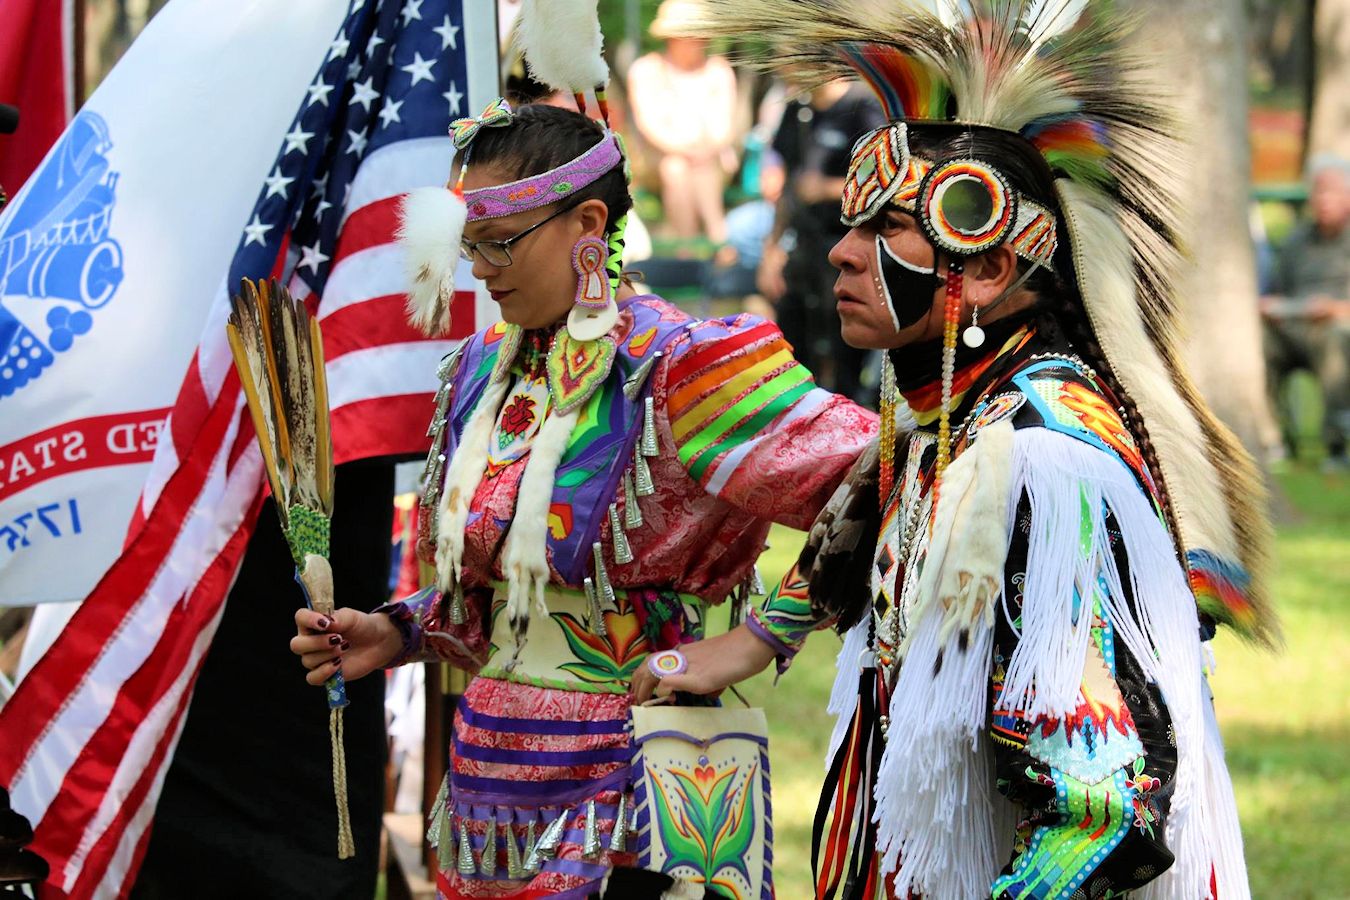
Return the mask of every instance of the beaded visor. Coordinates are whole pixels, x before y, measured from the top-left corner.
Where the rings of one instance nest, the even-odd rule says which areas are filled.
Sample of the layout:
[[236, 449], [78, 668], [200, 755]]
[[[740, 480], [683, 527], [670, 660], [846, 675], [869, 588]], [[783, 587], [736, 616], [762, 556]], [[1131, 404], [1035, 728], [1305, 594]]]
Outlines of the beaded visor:
[[863, 135], [854, 146], [842, 199], [841, 222], [851, 228], [873, 218], [888, 204], [914, 214], [935, 246], [958, 256], [972, 256], [1007, 242], [1022, 259], [1050, 268], [1057, 244], [1054, 214], [1011, 188], [997, 169], [978, 159], [950, 160], [938, 165], [910, 154], [905, 123], [894, 122]]

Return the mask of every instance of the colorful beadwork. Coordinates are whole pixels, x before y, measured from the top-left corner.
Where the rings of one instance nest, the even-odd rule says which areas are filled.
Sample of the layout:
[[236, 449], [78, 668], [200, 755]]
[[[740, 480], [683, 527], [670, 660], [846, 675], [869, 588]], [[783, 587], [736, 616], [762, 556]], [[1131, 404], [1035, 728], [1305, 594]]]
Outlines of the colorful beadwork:
[[965, 159], [946, 162], [929, 173], [919, 191], [919, 217], [930, 239], [941, 249], [963, 256], [978, 254], [1000, 244], [1007, 235], [1014, 221], [1016, 197], [997, 170], [979, 161]]
[[469, 222], [512, 215], [519, 212], [539, 208], [571, 196], [623, 163], [623, 155], [614, 133], [607, 133], [599, 142], [576, 159], [543, 173], [503, 184], [464, 192]]
[[652, 674], [659, 679], [669, 676], [683, 674], [688, 668], [687, 658], [679, 650], [668, 650], [650, 655], [647, 660], [648, 667]]
[[583, 404], [607, 378], [615, 359], [616, 347], [613, 341], [605, 338], [587, 341], [579, 341], [572, 337], [566, 329], [562, 329], [556, 335], [547, 360], [547, 371], [550, 393], [557, 412], [564, 414]]
[[896, 122], [867, 133], [855, 143], [841, 200], [841, 221], [852, 227], [872, 218], [900, 188], [909, 167], [909, 155], [905, 123]]
[[585, 308], [598, 310], [606, 308], [612, 298], [609, 288], [609, 283], [604, 269], [608, 249], [605, 242], [596, 237], [582, 237], [574, 246], [572, 256], [572, 265], [579, 278], [574, 304]]
[[459, 150], [466, 149], [483, 127], [501, 127], [509, 125], [514, 119], [514, 114], [508, 102], [503, 97], [493, 101], [479, 116], [460, 118], [451, 123], [449, 132], [455, 147]]

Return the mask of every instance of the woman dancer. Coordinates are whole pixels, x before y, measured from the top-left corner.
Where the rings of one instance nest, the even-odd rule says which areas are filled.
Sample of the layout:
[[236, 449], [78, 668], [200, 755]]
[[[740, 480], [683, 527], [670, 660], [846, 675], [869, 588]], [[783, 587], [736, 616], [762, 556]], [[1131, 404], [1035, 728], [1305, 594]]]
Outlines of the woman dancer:
[[[340, 669], [349, 681], [380, 667], [442, 657], [479, 669], [455, 718], [449, 782], [432, 826], [441, 854], [440, 891], [451, 898], [587, 896], [611, 866], [636, 864], [626, 836], [630, 823], [628, 710], [630, 678], [647, 656], [701, 636], [705, 608], [746, 587], [771, 521], [806, 527], [876, 430], [872, 414], [814, 386], [775, 327], [750, 316], [698, 321], [654, 296], [638, 296], [618, 274], [624, 219], [631, 205], [617, 136], [579, 113], [542, 105], [512, 111], [499, 102], [481, 118], [455, 123], [456, 141], [467, 159], [462, 184], [468, 221], [460, 248], [500, 306], [504, 321], [475, 335], [445, 364], [423, 518], [435, 521], [422, 546], [437, 567], [438, 587], [369, 615], [342, 608], [329, 622], [306, 610], [296, 613], [301, 633], [292, 643], [316, 685]], [[433, 214], [451, 195], [441, 191], [410, 200], [405, 230], [429, 302], [421, 318], [439, 322], [440, 248], [451, 229]]]
[[[1071, 2], [942, 3], [942, 15], [821, 0], [708, 1], [704, 31], [762, 35], [781, 63], [828, 78], [853, 70], [876, 89], [892, 121], [856, 144], [841, 212], [850, 233], [832, 250], [844, 336], [851, 344], [890, 349], [878, 453], [852, 474], [815, 525], [797, 570], [746, 625], [786, 662], [811, 629], [830, 623], [846, 635], [831, 708], [839, 717], [815, 835], [817, 896], [857, 898], [1086, 897], [1246, 897], [1248, 890], [1237, 817], [1204, 672], [1206, 642], [1220, 624], [1261, 640], [1273, 632], [1259, 581], [1266, 546], [1260, 484], [1250, 459], [1200, 401], [1175, 354], [1173, 278], [1177, 272], [1169, 123], [1141, 84], [1141, 65], [1110, 13]], [[688, 671], [661, 680], [661, 690], [716, 691], [731, 681], [715, 638], [686, 649]], [[898, 441], [892, 423], [901, 396], [919, 427]], [[645, 698], [656, 678], [639, 673], [634, 692]]]

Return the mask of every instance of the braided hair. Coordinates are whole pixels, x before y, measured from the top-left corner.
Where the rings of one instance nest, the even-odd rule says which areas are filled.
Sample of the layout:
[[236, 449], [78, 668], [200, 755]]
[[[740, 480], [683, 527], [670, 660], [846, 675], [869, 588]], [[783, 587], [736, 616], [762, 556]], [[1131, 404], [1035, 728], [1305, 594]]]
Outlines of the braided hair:
[[[481, 129], [471, 145], [471, 161], [474, 166], [492, 165], [504, 171], [509, 180], [523, 179], [548, 171], [575, 159], [600, 142], [608, 133], [600, 123], [573, 110], [542, 104], [529, 104], [515, 108], [513, 121], [507, 126]], [[576, 205], [595, 198], [604, 202], [608, 210], [604, 239], [609, 249], [605, 265], [616, 292], [620, 278], [627, 219], [633, 205], [625, 164], [608, 172], [581, 190], [558, 202]]]

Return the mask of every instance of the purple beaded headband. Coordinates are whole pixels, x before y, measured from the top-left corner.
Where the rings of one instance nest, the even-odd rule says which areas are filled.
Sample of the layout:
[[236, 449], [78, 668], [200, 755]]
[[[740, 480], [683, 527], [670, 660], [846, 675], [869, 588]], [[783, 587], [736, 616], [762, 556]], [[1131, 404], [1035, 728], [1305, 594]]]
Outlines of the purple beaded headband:
[[600, 142], [575, 159], [541, 174], [503, 184], [464, 192], [468, 222], [512, 215], [519, 212], [538, 208], [573, 195], [623, 163], [623, 152], [617, 136], [612, 132], [607, 132]]

